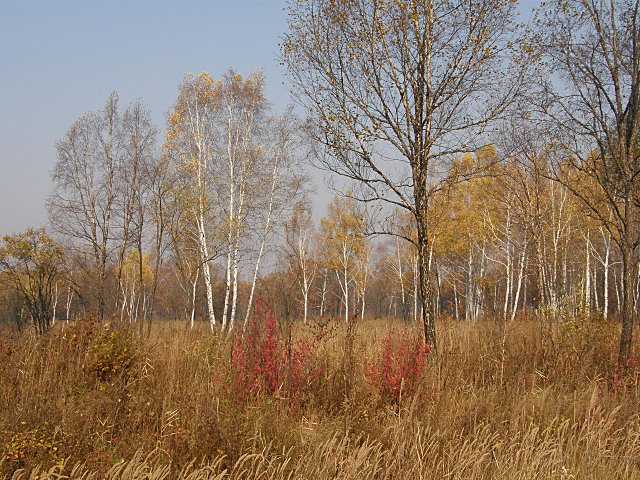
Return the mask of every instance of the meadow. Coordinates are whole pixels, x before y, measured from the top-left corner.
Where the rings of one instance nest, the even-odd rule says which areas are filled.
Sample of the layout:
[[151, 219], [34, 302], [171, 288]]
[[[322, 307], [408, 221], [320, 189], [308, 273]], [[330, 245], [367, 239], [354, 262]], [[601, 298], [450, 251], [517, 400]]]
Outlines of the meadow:
[[618, 479], [640, 478], [640, 368], [635, 359], [624, 366], [615, 365], [620, 327], [612, 321], [582, 319], [560, 322], [531, 316], [505, 324], [499, 321], [465, 322], [439, 319], [438, 353], [421, 347], [418, 327], [397, 320], [313, 319], [306, 325], [279, 321], [277, 327], [267, 309], [241, 334], [214, 334], [202, 323], [193, 328], [178, 322], [154, 322], [149, 333], [141, 336], [138, 329], [86, 319], [56, 324], [42, 336], [5, 329], [0, 337], [0, 479], [281, 479], [446, 479]]

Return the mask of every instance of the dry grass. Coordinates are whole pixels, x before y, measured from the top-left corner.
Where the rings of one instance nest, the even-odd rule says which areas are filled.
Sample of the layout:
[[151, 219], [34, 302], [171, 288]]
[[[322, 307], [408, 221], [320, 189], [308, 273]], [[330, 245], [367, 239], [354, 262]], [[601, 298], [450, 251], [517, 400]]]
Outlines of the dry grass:
[[330, 325], [314, 359], [322, 374], [296, 401], [289, 401], [284, 394], [252, 396], [239, 400], [229, 386], [232, 340], [213, 336], [203, 327], [192, 330], [178, 323], [156, 323], [150, 338], [142, 340], [133, 333], [88, 322], [57, 326], [41, 338], [4, 332], [0, 346], [0, 477], [19, 479], [171, 479], [266, 478], [341, 479], [498, 478], [619, 479], [640, 478], [639, 371], [633, 363], [621, 379], [615, 376], [616, 327], [612, 324], [592, 322], [542, 325], [537, 319], [510, 324], [504, 336], [499, 324], [441, 322], [439, 356], [431, 356], [417, 396], [405, 399], [399, 407], [382, 404], [364, 377], [363, 364], [377, 351], [392, 322], [365, 320], [349, 331], [340, 321]]

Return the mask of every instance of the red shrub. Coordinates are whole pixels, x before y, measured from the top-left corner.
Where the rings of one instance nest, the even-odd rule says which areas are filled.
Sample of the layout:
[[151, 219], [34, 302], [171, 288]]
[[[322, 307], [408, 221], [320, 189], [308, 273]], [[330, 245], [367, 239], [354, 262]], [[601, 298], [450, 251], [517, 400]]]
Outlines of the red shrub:
[[430, 345], [424, 344], [420, 336], [412, 333], [408, 328], [401, 331], [391, 330], [383, 341], [382, 349], [379, 358], [372, 361], [365, 366], [365, 375], [370, 383], [376, 390], [381, 399], [398, 406], [403, 398], [410, 397], [416, 393], [426, 357], [430, 350]]
[[271, 395], [277, 394], [294, 398], [318, 378], [319, 370], [312, 365], [316, 347], [315, 342], [304, 339], [293, 344], [281, 338], [273, 311], [258, 298], [255, 307], [254, 314], [245, 331], [238, 335], [232, 353], [232, 373], [234, 384], [239, 395], [262, 392]]

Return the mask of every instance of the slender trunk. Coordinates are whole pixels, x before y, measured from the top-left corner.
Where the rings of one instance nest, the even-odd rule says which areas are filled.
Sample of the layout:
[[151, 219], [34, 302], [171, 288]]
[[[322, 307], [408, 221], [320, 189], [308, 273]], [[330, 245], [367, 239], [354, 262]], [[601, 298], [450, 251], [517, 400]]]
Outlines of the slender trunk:
[[603, 318], [606, 319], [608, 315], [609, 305], [609, 270], [610, 248], [610, 243], [611, 237], [609, 234], [605, 242], [605, 255], [603, 265]]
[[58, 300], [58, 285], [59, 284], [55, 283], [53, 299], [52, 312], [52, 325], [54, 325], [56, 321], [56, 312]]
[[325, 303], [327, 278], [328, 273], [326, 269], [324, 269], [323, 281], [321, 294], [320, 313], [320, 317], [324, 316]]
[[406, 322], [407, 318], [407, 310], [405, 294], [404, 281], [401, 252], [400, 241], [398, 237], [396, 237], [397, 270], [401, 293], [402, 311], [403, 318]]
[[[268, 226], [266, 226], [264, 234], [260, 246], [259, 251], [254, 270], [250, 291], [246, 312], [244, 321], [243, 330], [248, 323], [252, 307], [253, 298], [255, 290], [259, 268], [261, 261], [266, 241], [267, 233]], [[305, 317], [305, 324], [306, 322], [306, 315]], [[305, 311], [306, 309], [306, 303], [305, 305]], [[269, 222], [267, 219], [267, 223]], [[270, 213], [269, 216], [270, 219]]]
[[453, 283], [454, 301], [454, 308], [455, 320], [459, 320], [458, 299], [457, 283], [455, 279], [454, 279]]
[[512, 285], [511, 276], [512, 271], [510, 255], [509, 255], [506, 268], [505, 288], [505, 292], [503, 308], [503, 320], [507, 321], [506, 320], [508, 314], [509, 306], [511, 302], [511, 283]]
[[157, 203], [154, 210], [155, 230], [155, 257], [153, 273], [153, 281], [149, 301], [149, 318], [151, 322], [153, 320], [155, 305], [155, 301], [158, 285], [163, 243], [165, 226], [164, 225], [163, 201], [162, 194], [157, 194]]
[[440, 315], [441, 303], [441, 280], [440, 269], [437, 264], [434, 271], [436, 278], [436, 292], [434, 304], [435, 315], [437, 316]]
[[469, 321], [472, 320], [476, 320], [473, 316], [474, 311], [475, 297], [475, 288], [473, 280], [473, 249], [471, 243], [469, 246], [469, 253], [467, 261], [467, 279], [465, 289], [465, 320]]
[[195, 277], [192, 283], [191, 296], [191, 306], [190, 323], [192, 329], [195, 324], [195, 313], [196, 293], [197, 283], [199, 275], [200, 269], [196, 269]]
[[[622, 320], [622, 327], [618, 360], [620, 364], [624, 364], [629, 358], [631, 354], [633, 321], [633, 312], [634, 270], [635, 264], [633, 257], [633, 249], [630, 238], [625, 239], [622, 251]], [[626, 235], [630, 237], [630, 232]]]
[[70, 319], [70, 310], [72, 302], [73, 294], [73, 290], [72, 290], [70, 285], [69, 285], [67, 290], [66, 309], [66, 322], [68, 323]]
[[237, 309], [238, 299], [238, 275], [239, 253], [239, 246], [240, 236], [239, 225], [238, 230], [235, 235], [235, 240], [232, 258], [232, 287], [231, 310], [228, 325], [229, 330], [232, 330], [234, 327]]
[[414, 323], [417, 323], [418, 319], [418, 312], [419, 290], [419, 262], [416, 253], [412, 261], [413, 261], [413, 294], [414, 300], [413, 311]]
[[516, 290], [511, 311], [511, 319], [512, 323], [515, 318], [518, 306], [521, 289], [523, 281], [525, 264], [526, 252], [526, 241], [520, 256], [518, 277]]
[[[483, 317], [484, 313], [484, 291], [481, 283], [476, 284], [474, 317], [476, 320]], [[480, 263], [479, 278], [481, 279], [485, 276], [486, 258], [486, 246], [484, 242], [483, 243], [480, 259]], [[438, 290], [439, 292], [439, 279], [437, 279]], [[437, 268], [436, 270], [436, 278], [437, 276]], [[438, 298], [436, 295], [436, 299]], [[436, 304], [437, 306], [437, 299]]]
[[242, 221], [244, 209], [245, 193], [244, 186], [245, 178], [245, 174], [242, 172], [240, 183], [241, 187], [239, 191], [238, 200], [238, 208], [236, 216], [234, 239], [234, 246], [232, 258], [232, 275], [233, 281], [232, 290], [231, 311], [228, 324], [229, 330], [232, 330], [234, 326], [238, 304], [238, 275], [239, 255], [240, 241], [242, 226]]
[[586, 314], [589, 315], [591, 308], [591, 275], [590, 252], [590, 237], [589, 232], [587, 232], [585, 250], [586, 248], [585, 271], [585, 280], [584, 303], [584, 309]]
[[345, 322], [348, 322], [349, 316], [349, 299], [348, 276], [348, 270], [346, 260], [345, 261], [343, 272], [344, 287], [343, 290], [344, 295], [345, 315]]
[[209, 255], [205, 231], [204, 228], [204, 219], [201, 214], [198, 225], [200, 239], [201, 261], [202, 265], [201, 266], [205, 285], [205, 289], [207, 300], [207, 311], [211, 330], [213, 331], [216, 323], [215, 315], [213, 305], [213, 299], [209, 259]]
[[[260, 264], [267, 238], [269, 234], [274, 203], [274, 197], [277, 185], [279, 167], [281, 159], [279, 154], [275, 155], [272, 173], [271, 184], [269, 199], [263, 231], [257, 260], [255, 266], [246, 313], [243, 328], [245, 328], [248, 323], [252, 307], [252, 303]], [[306, 324], [306, 300], [305, 303], [305, 316], [304, 321]]]
[[229, 211], [227, 217], [228, 226], [227, 239], [227, 260], [225, 280], [225, 297], [222, 318], [222, 329], [226, 328], [228, 319], [228, 311], [230, 302], [232, 273], [232, 258], [234, 223], [234, 210], [235, 194], [233, 172], [233, 163], [230, 161], [229, 190]]
[[623, 312], [622, 311], [621, 305], [620, 286], [620, 280], [619, 280], [617, 271], [614, 268], [614, 283], [616, 295], [616, 299], [617, 303], [616, 304], [616, 311], [619, 313]]

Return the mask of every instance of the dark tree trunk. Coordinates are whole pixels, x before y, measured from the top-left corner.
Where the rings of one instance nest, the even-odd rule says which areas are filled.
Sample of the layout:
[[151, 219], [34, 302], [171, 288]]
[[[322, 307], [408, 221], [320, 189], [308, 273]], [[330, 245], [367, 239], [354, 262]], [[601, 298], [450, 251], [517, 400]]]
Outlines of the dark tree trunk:
[[634, 313], [633, 307], [634, 291], [634, 273], [635, 269], [633, 237], [632, 231], [635, 227], [635, 219], [632, 210], [633, 210], [632, 200], [625, 205], [626, 226], [621, 246], [622, 260], [622, 317], [621, 319], [622, 327], [619, 350], [618, 361], [620, 365], [624, 365], [629, 358], [631, 354], [633, 327]]
[[435, 320], [432, 307], [433, 291], [430, 272], [429, 259], [430, 250], [427, 219], [426, 191], [416, 196], [416, 218], [419, 266], [419, 283], [422, 306], [422, 321], [424, 333], [424, 340], [432, 349], [436, 350], [436, 333]]

